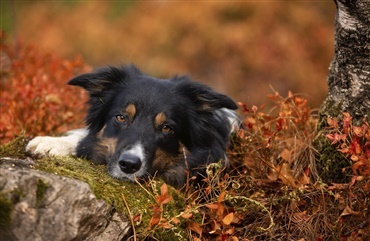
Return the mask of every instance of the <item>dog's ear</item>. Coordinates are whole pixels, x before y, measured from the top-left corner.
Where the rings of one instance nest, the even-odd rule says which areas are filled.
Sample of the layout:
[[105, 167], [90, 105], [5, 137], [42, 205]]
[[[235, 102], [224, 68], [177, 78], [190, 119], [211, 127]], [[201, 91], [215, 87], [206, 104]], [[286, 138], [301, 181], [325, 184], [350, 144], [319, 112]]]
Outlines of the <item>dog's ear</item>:
[[89, 130], [96, 134], [104, 126], [105, 116], [108, 116], [109, 109], [115, 96], [114, 91], [120, 90], [132, 80], [142, 73], [134, 66], [131, 65], [117, 68], [115, 67], [108, 67], [99, 69], [95, 72], [79, 75], [68, 82], [67, 84], [79, 86], [85, 89], [89, 92], [90, 98], [88, 102], [89, 104], [88, 114], [85, 121], [88, 126], [89, 124]]
[[177, 83], [177, 91], [180, 95], [184, 96], [194, 103], [197, 106], [198, 110], [212, 110], [222, 108], [227, 108], [233, 110], [237, 109], [238, 107], [232, 99], [225, 95], [217, 92], [213, 90], [209, 87], [200, 83], [195, 82], [190, 80], [188, 77], [184, 76], [185, 77], [175, 77], [171, 80]]
[[79, 86], [87, 90], [90, 94], [90, 96], [99, 96], [103, 92], [115, 88], [117, 84], [124, 84], [131, 80], [135, 76], [141, 74], [140, 70], [133, 65], [124, 66], [119, 68], [115, 67], [110, 67], [101, 68], [92, 73], [88, 73], [77, 76], [69, 81], [68, 84], [71, 85]]

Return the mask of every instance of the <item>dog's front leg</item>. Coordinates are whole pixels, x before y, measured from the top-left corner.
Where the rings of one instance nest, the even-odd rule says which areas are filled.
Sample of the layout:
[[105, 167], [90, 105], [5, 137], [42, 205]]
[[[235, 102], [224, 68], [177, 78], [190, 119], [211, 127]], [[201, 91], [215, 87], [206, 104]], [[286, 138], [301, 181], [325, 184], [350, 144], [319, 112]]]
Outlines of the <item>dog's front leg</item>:
[[89, 130], [85, 129], [77, 129], [67, 132], [65, 136], [56, 137], [44, 136], [40, 136], [36, 137], [29, 142], [26, 147], [26, 151], [32, 155], [37, 157], [54, 156], [59, 156], [76, 155], [76, 152], [78, 144], [83, 138], [87, 136]]

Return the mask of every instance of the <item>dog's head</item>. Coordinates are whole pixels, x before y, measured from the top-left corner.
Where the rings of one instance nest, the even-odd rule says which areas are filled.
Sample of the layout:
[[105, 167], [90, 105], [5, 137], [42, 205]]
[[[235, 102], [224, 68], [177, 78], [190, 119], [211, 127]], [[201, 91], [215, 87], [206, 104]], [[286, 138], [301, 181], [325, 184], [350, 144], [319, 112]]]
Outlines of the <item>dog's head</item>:
[[191, 81], [187, 76], [176, 76], [168, 80], [162, 80], [148, 76], [142, 73], [133, 65], [118, 68], [114, 67], [104, 68], [91, 73], [81, 75], [71, 80], [69, 84], [84, 87], [89, 93], [90, 97], [88, 114], [86, 120], [89, 130], [89, 135], [79, 144], [79, 153], [99, 163], [107, 163], [110, 175], [117, 178], [126, 178], [132, 180], [158, 174], [171, 184], [177, 186], [183, 184], [185, 180], [185, 169], [192, 170], [225, 157], [225, 150], [228, 143], [230, 131], [230, 125], [226, 118], [237, 117], [233, 111], [238, 107], [229, 97], [214, 91], [205, 85]]

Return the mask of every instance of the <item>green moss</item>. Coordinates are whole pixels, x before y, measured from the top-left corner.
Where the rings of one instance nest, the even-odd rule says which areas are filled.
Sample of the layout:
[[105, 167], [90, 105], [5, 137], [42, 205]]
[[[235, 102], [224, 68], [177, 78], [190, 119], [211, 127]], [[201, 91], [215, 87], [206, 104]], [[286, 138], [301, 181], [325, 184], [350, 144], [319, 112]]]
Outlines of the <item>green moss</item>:
[[11, 215], [13, 208], [13, 204], [5, 195], [5, 194], [0, 192], [0, 233], [2, 233], [6, 231], [11, 223]]
[[25, 195], [22, 191], [21, 189], [17, 188], [15, 189], [10, 192], [11, 194], [11, 202], [14, 204], [16, 204], [21, 201], [21, 199], [25, 197]]
[[40, 205], [44, 197], [46, 190], [49, 186], [50, 185], [46, 183], [41, 179], [39, 179], [37, 183], [36, 196], [36, 207], [40, 207]]
[[97, 198], [105, 200], [108, 203], [114, 206], [118, 211], [126, 213], [126, 208], [124, 205], [122, 198], [122, 194], [124, 194], [128, 203], [132, 209], [131, 212], [135, 213], [137, 212], [146, 214], [148, 205], [153, 202], [145, 191], [140, 188], [137, 184], [118, 180], [111, 178], [107, 173], [105, 165], [95, 165], [88, 161], [89, 160], [80, 159], [68, 156], [69, 157], [47, 157], [36, 161], [35, 168], [37, 169], [83, 181], [89, 184]]
[[322, 180], [326, 182], [336, 182], [341, 183], [350, 181], [351, 175], [351, 162], [341, 153], [328, 141], [326, 137], [327, 131], [324, 129], [328, 127], [327, 118], [330, 117], [337, 117], [339, 121], [343, 118], [343, 104], [339, 102], [336, 102], [328, 98], [324, 103], [319, 114], [320, 114], [318, 125], [318, 129], [322, 131], [316, 139], [313, 144], [317, 152], [317, 170]]
[[345, 183], [349, 182], [351, 178], [351, 162], [330, 143], [326, 138], [324, 134], [321, 134], [313, 143], [317, 152], [317, 169], [318, 173], [322, 180], [326, 182]]
[[318, 129], [320, 130], [328, 126], [327, 122], [327, 118], [330, 117], [337, 117], [342, 115], [342, 103], [339, 103], [332, 100], [326, 99], [322, 106], [320, 111], [319, 114]]
[[29, 140], [29, 139], [22, 134], [19, 134], [21, 135], [17, 137], [8, 143], [3, 145], [0, 145], [0, 158], [3, 157], [9, 157], [23, 159], [27, 157], [27, 155], [25, 149], [26, 146]]

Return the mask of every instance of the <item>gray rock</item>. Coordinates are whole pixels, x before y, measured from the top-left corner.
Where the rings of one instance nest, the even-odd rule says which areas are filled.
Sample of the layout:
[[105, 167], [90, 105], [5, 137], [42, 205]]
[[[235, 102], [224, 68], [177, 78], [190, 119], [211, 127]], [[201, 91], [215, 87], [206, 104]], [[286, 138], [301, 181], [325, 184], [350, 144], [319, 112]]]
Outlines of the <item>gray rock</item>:
[[[4, 216], [0, 218], [0, 240], [7, 240], [22, 241], [29, 240], [36, 241], [89, 240], [93, 241], [120, 240], [128, 236], [131, 230], [130, 223], [105, 202], [96, 198], [87, 183], [69, 178], [51, 174], [35, 170], [29, 167], [32, 163], [27, 164], [27, 161], [23, 160], [20, 165], [15, 165], [14, 162], [8, 162], [4, 161], [0, 166], [0, 190], [1, 208], [0, 215]], [[7, 216], [7, 210], [9, 210], [9, 219]], [[7, 202], [10, 209], [5, 206]]]

